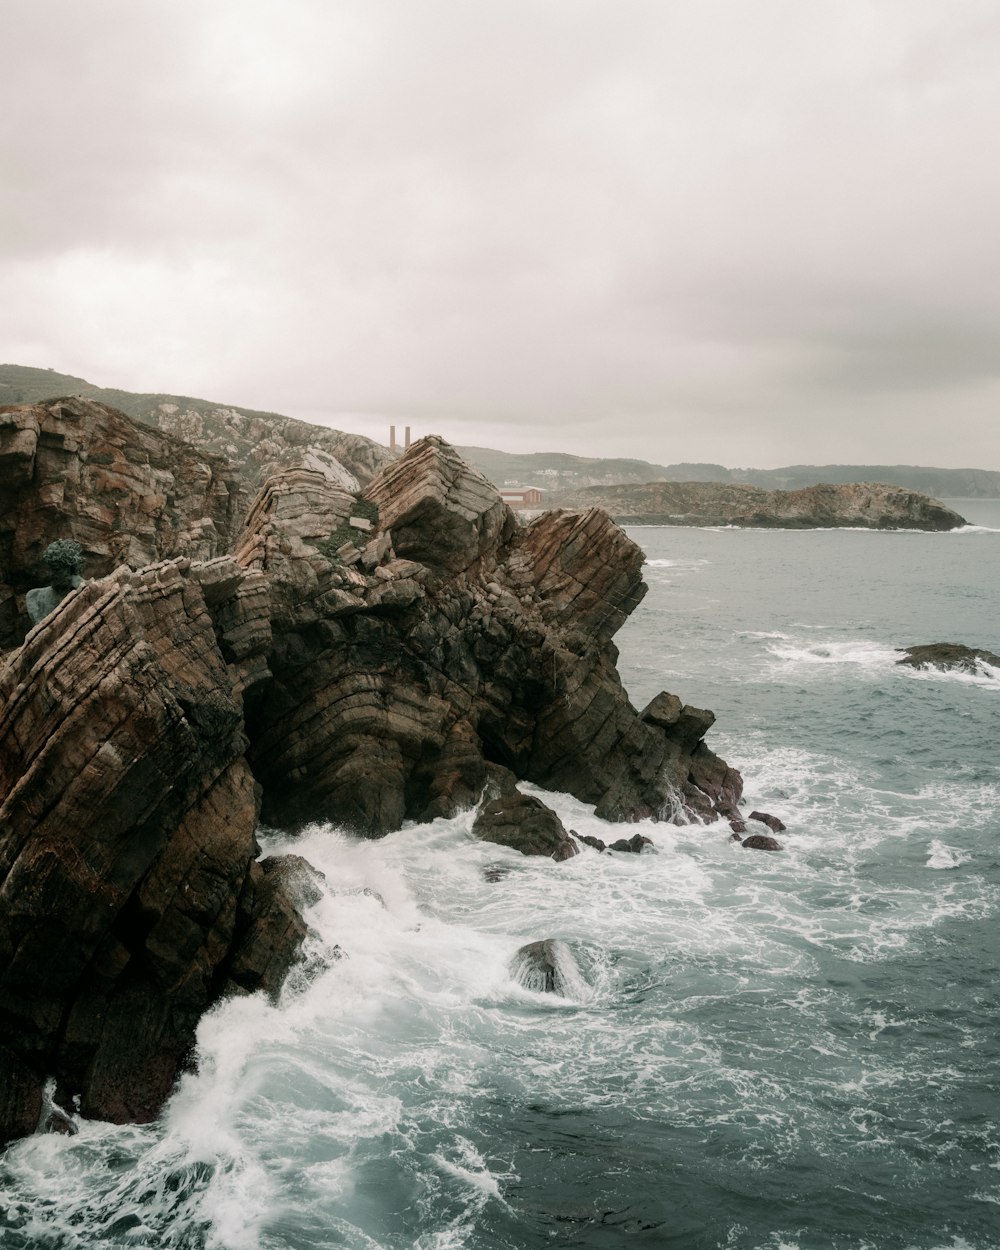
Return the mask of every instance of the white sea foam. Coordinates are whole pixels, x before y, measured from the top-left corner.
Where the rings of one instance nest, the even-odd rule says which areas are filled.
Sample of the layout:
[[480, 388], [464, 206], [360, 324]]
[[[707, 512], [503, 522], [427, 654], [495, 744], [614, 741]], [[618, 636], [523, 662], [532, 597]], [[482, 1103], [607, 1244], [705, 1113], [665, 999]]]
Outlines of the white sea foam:
[[897, 649], [876, 641], [860, 639], [807, 643], [790, 642], [768, 648], [777, 660], [800, 669], [817, 667], [849, 665], [874, 672], [886, 670], [900, 658]]
[[935, 839], [930, 844], [926, 867], [931, 869], [944, 870], [956, 868], [970, 861], [971, 857], [968, 853], [953, 847], [948, 846], [939, 840]]
[[644, 560], [644, 567], [657, 568], [672, 568], [693, 569], [707, 565], [711, 562], [705, 558], [656, 558]]
[[908, 665], [900, 665], [901, 674], [917, 680], [935, 683], [949, 683], [968, 686], [975, 686], [1000, 692], [1000, 669], [981, 660], [976, 660], [976, 672], [930, 667], [918, 669]]

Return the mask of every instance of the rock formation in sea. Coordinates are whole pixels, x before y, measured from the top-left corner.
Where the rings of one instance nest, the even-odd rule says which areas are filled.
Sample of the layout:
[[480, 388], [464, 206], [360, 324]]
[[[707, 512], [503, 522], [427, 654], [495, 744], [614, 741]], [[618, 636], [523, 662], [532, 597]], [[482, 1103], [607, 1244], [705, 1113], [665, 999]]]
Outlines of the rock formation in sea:
[[876, 483], [820, 484], [793, 491], [771, 490], [736, 483], [662, 481], [639, 485], [595, 487], [555, 496], [549, 506], [603, 508], [620, 524], [693, 525], [727, 525], [761, 528], [811, 528], [858, 527], [882, 530], [905, 529], [944, 531], [967, 525], [965, 519], [935, 499], [907, 488]]
[[[230, 465], [92, 402], [73, 400], [0, 410], [0, 553], [8, 608], [0, 682], [0, 1137], [30, 1131], [46, 1077], [55, 1077], [62, 1105], [76, 1097], [84, 1115], [142, 1121], [156, 1114], [190, 1051], [199, 1015], [223, 993], [277, 989], [306, 932], [296, 905], [301, 875], [285, 862], [257, 862], [256, 820], [291, 830], [309, 819], [329, 820], [368, 836], [479, 806], [476, 834], [558, 860], [576, 852], [576, 843], [540, 800], [517, 792], [518, 780], [573, 794], [612, 821], [737, 819], [742, 780], [703, 741], [714, 717], [664, 691], [641, 713], [632, 707], [618, 677], [613, 636], [644, 595], [641, 550], [600, 510], [549, 513], [521, 528], [495, 489], [439, 438], [422, 439], [363, 486], [332, 457], [284, 468], [266, 481], [238, 531], [241, 486]], [[23, 592], [45, 580], [40, 554], [58, 537], [82, 544], [88, 578], [28, 632]], [[640, 850], [644, 840], [623, 839], [621, 849]]]
[[939, 643], [916, 645], [900, 649], [904, 656], [896, 663], [922, 670], [929, 669], [952, 670], [982, 676], [985, 666], [1000, 671], [1000, 656], [986, 649], [969, 647], [963, 643]]

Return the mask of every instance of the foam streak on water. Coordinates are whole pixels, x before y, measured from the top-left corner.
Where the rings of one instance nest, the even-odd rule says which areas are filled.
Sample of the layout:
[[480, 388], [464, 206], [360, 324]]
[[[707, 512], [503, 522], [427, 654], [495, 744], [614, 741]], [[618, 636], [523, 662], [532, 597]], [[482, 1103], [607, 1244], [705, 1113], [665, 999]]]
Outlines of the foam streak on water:
[[[201, 1024], [198, 1072], [185, 1075], [160, 1124], [143, 1128], [82, 1124], [78, 1137], [38, 1136], [11, 1148], [0, 1163], [2, 1250], [122, 1246], [233, 1250], [465, 1250], [645, 1246], [883, 1250], [987, 1250], [1000, 1245], [1000, 1110], [994, 955], [1000, 898], [1000, 778], [995, 751], [996, 690], [988, 673], [967, 681], [900, 670], [894, 647], [945, 638], [996, 648], [989, 578], [1000, 572], [1000, 548], [988, 534], [941, 536], [642, 530], [651, 594], [621, 635], [623, 673], [639, 706], [664, 686], [720, 715], [713, 745], [745, 772], [748, 806], [775, 812], [788, 824], [781, 855], [743, 851], [723, 827], [640, 825], [656, 846], [640, 856], [582, 852], [561, 866], [475, 841], [469, 814], [365, 842], [320, 825], [294, 840], [266, 839], [269, 850], [295, 849], [324, 872], [328, 887], [309, 913], [308, 957], [276, 1005], [255, 996], [224, 1003]], [[511, 971], [516, 950], [552, 937], [569, 976], [560, 995], [526, 989]], [[616, 833], [569, 795], [546, 796], [571, 828], [611, 840]], [[875, 544], [888, 555], [878, 568], [858, 544]]]

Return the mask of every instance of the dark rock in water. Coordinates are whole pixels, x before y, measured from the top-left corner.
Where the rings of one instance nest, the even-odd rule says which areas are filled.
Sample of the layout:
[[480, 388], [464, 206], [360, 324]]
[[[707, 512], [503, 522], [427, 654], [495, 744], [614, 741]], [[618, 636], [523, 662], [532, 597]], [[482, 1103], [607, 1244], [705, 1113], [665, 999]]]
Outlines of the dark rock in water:
[[481, 839], [517, 849], [526, 855], [544, 855], [562, 861], [578, 853], [578, 848], [569, 836], [556, 813], [535, 797], [523, 795], [516, 791], [486, 803], [473, 823], [473, 832]]
[[509, 865], [489, 865], [483, 869], [483, 874], [484, 880], [491, 883], [495, 883], [502, 880], [510, 874], [510, 869]]
[[896, 663], [922, 670], [932, 668], [965, 672], [978, 675], [982, 673], [982, 665], [1000, 669], [1000, 656], [988, 650], [972, 648], [962, 644], [950, 643], [936, 643], [909, 647], [901, 650], [906, 654]]
[[569, 947], [564, 942], [554, 939], [547, 939], [526, 944], [518, 950], [511, 962], [512, 978], [525, 988], [534, 992], [555, 993], [565, 997], [579, 997], [586, 988], [586, 983]]
[[38, 1124], [43, 1110], [45, 1078], [26, 1064], [13, 1049], [0, 1045], [0, 1147], [10, 1141], [34, 1132]]
[[730, 827], [735, 835], [745, 834], [747, 830], [746, 822], [742, 819], [734, 818], [729, 821]]
[[628, 839], [618, 839], [606, 848], [611, 851], [637, 854], [642, 852], [645, 846], [654, 846], [652, 840], [647, 836], [636, 834]]
[[78, 1126], [69, 1115], [58, 1106], [53, 1105], [45, 1119], [43, 1127], [45, 1132], [54, 1133], [66, 1136], [74, 1136], [78, 1134], [79, 1130]]
[[765, 824], [769, 828], [774, 832], [782, 832], [786, 830], [786, 825], [778, 818], [768, 813], [756, 811], [750, 813], [749, 819]]
[[578, 840], [598, 851], [603, 853], [607, 848], [606, 843], [601, 839], [591, 835], [577, 835]]
[[778, 851], [783, 850], [783, 846], [774, 838], [768, 835], [754, 834], [742, 841], [742, 847], [749, 849], [753, 849], [767, 851]]

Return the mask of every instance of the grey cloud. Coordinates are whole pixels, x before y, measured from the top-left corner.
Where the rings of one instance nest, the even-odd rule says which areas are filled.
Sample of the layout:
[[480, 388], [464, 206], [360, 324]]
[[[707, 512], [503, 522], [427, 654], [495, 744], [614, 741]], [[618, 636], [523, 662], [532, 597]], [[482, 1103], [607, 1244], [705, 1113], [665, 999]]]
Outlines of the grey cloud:
[[1000, 102], [1000, 17], [994, 4], [964, 0], [945, 6], [907, 0], [700, 0], [401, 0], [167, 1], [8, 0], [0, 20], [6, 48], [0, 208], [0, 355], [132, 388], [183, 390], [382, 432], [389, 416], [471, 441], [540, 448], [574, 438], [577, 450], [671, 458], [773, 462], [829, 458], [833, 426], [843, 444], [832, 458], [863, 461], [910, 433], [924, 441], [917, 458], [947, 463], [998, 460], [993, 429], [1000, 171], [991, 149]]

